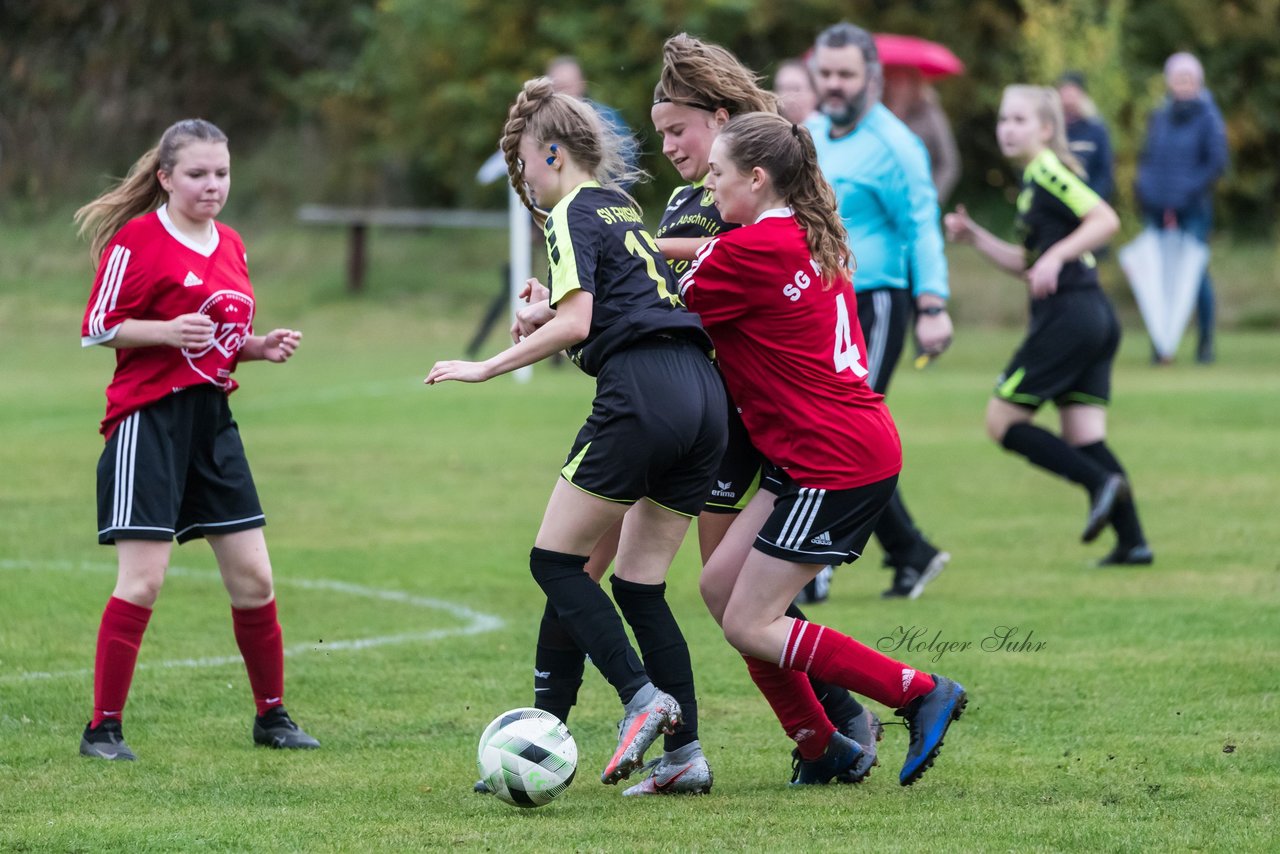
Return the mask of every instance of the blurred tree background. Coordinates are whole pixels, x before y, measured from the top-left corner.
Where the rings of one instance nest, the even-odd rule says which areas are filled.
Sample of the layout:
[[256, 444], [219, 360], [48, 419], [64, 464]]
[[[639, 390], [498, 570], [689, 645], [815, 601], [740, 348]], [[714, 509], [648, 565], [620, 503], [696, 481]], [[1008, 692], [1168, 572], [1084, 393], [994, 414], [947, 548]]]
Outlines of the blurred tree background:
[[[789, 0], [669, 0], [536, 3], [498, 0], [5, 0], [0, 5], [0, 200], [7, 215], [36, 215], [85, 200], [104, 184], [104, 175], [120, 175], [177, 118], [199, 114], [220, 124], [232, 138], [239, 183], [253, 190], [232, 195], [236, 205], [286, 211], [301, 202], [450, 206], [501, 206], [504, 188], [476, 184], [476, 168], [494, 151], [507, 106], [524, 79], [542, 72], [548, 59], [567, 52], [579, 57], [594, 98], [618, 108], [641, 140], [645, 166], [664, 188], [674, 179], [649, 128], [648, 111], [664, 38], [682, 30], [725, 45], [764, 76], [781, 60], [804, 53], [821, 27], [844, 18], [877, 31], [914, 34], [946, 43], [967, 63], [969, 73], [937, 85], [960, 144], [966, 172], [955, 198], [994, 201], [1008, 193], [1013, 177], [993, 144], [994, 117], [1002, 86], [1017, 81], [1048, 83], [1067, 68], [1084, 70], [1092, 94], [1115, 137], [1121, 208], [1125, 207], [1148, 112], [1163, 98], [1162, 61], [1175, 50], [1191, 50], [1203, 60], [1208, 84], [1227, 121], [1232, 161], [1218, 194], [1221, 222], [1238, 233], [1271, 233], [1280, 205], [1280, 0]], [[654, 202], [658, 187], [641, 191], [641, 201]]]

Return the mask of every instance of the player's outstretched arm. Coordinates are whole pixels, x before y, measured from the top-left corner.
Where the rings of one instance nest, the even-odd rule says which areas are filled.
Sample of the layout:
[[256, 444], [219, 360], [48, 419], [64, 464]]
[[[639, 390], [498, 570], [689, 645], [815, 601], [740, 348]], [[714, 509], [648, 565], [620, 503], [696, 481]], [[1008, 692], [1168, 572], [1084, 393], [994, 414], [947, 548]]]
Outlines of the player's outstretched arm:
[[957, 205], [954, 212], [946, 214], [943, 219], [947, 239], [953, 242], [969, 243], [999, 268], [1017, 277], [1022, 278], [1026, 267], [1026, 255], [1023, 247], [1000, 239], [974, 221], [969, 215], [964, 205]]
[[682, 260], [694, 260], [697, 256], [698, 250], [713, 238], [707, 237], [699, 237], [697, 238], [659, 238], [655, 241], [664, 258], [671, 261]]
[[534, 363], [584, 340], [590, 332], [594, 297], [583, 290], [574, 290], [559, 300], [553, 317], [530, 335], [506, 350], [483, 362], [452, 360], [440, 361], [435, 364], [424, 381], [428, 385], [452, 380], [473, 383], [484, 381]]

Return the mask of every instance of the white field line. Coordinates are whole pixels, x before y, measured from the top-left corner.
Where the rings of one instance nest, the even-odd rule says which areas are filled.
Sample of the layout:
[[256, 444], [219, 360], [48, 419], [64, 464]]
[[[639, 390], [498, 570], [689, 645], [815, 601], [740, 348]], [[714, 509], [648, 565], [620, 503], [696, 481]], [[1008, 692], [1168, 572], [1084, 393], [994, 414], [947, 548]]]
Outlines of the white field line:
[[[443, 612], [464, 623], [457, 627], [343, 640], [320, 641], [286, 647], [285, 656], [307, 653], [358, 650], [398, 644], [433, 641], [448, 637], [476, 635], [496, 630], [504, 625], [499, 617], [478, 612], [457, 603], [409, 594], [402, 591], [373, 588], [335, 580], [276, 577], [275, 585], [297, 587], [309, 590], [334, 592], [344, 596], [374, 599]], [[0, 571], [48, 571], [116, 573], [116, 565], [94, 562], [46, 561], [0, 559]], [[138, 665], [138, 669], [205, 668], [242, 663], [239, 655], [168, 660]], [[52, 672], [28, 671], [12, 674], [0, 674], [0, 683], [92, 676], [92, 668]], [[221, 583], [220, 573], [179, 567], [170, 567], [167, 574]]]

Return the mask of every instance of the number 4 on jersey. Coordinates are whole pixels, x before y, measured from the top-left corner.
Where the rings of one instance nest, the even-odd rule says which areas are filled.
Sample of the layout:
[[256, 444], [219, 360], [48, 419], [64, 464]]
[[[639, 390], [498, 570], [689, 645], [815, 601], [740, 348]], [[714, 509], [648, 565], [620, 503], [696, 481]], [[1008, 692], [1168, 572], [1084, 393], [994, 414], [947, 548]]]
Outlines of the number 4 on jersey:
[[837, 314], [833, 357], [835, 370], [838, 373], [847, 369], [852, 371], [856, 377], [861, 378], [868, 376], [869, 371], [861, 362], [859, 350], [853, 341], [850, 317], [843, 294], [837, 294], [836, 299]]

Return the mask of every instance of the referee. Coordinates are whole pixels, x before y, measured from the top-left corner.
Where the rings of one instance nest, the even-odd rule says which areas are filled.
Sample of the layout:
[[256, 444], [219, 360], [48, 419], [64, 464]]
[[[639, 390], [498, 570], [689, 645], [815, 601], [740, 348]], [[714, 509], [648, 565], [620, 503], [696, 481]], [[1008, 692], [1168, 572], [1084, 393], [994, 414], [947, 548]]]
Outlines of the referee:
[[[819, 89], [821, 114], [806, 123], [815, 140], [820, 168], [835, 191], [838, 211], [846, 227], [856, 266], [854, 277], [859, 320], [867, 342], [868, 384], [879, 394], [885, 395], [914, 316], [916, 338], [924, 354], [941, 354], [951, 342], [952, 325], [946, 306], [949, 295], [948, 274], [939, 222], [940, 214], [925, 145], [878, 100], [883, 76], [874, 40], [869, 32], [844, 21], [825, 29], [817, 38], [812, 62]], [[898, 490], [888, 504], [874, 532], [884, 551], [886, 564], [894, 568], [894, 581], [882, 596], [916, 598], [943, 569], [951, 556], [930, 543], [916, 526]]]

